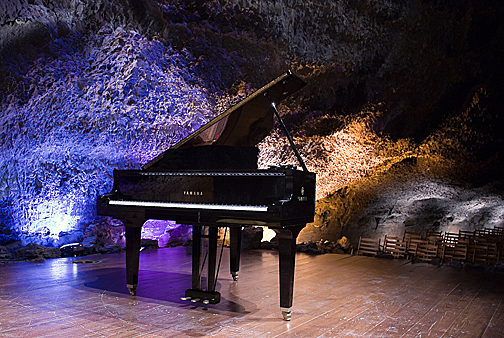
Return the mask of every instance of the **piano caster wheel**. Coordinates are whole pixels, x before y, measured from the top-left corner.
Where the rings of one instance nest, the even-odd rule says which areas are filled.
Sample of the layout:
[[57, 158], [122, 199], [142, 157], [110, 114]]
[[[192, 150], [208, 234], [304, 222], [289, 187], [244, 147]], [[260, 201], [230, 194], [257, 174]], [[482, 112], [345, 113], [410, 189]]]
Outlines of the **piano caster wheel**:
[[286, 321], [290, 321], [292, 316], [292, 313], [290, 308], [288, 309], [283, 308], [281, 309], [282, 311], [282, 315], [284, 320]]
[[181, 297], [181, 300], [184, 301], [190, 301], [191, 299], [191, 297]]
[[290, 321], [292, 316], [292, 314], [289, 310], [288, 312], [282, 311], [283, 319], [286, 321]]
[[136, 285], [129, 285], [128, 283], [127, 287], [129, 290], [131, 296], [136, 296], [137, 291], [136, 290]]
[[203, 304], [208, 305], [210, 303], [209, 300], [203, 300]]
[[238, 277], [238, 272], [231, 272], [232, 277], [233, 281], [238, 281], [239, 275]]

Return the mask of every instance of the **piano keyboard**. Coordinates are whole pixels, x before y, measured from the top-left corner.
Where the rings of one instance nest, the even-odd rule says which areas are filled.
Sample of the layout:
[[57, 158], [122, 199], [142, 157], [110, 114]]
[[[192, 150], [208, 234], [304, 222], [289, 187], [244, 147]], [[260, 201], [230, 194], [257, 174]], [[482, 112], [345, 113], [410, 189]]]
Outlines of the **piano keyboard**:
[[186, 203], [164, 202], [136, 201], [111, 200], [107, 203], [111, 205], [132, 206], [145, 207], [175, 208], [192, 209], [221, 210], [240, 211], [265, 212], [268, 212], [268, 207], [263, 205], [256, 206], [252, 205], [228, 205], [208, 204]]
[[145, 172], [139, 171], [138, 174], [142, 176], [209, 176], [213, 177], [220, 176], [243, 176], [254, 177], [263, 176], [261, 177], [268, 176], [272, 176], [281, 177], [285, 176], [285, 172], [270, 172], [266, 171], [260, 172]]

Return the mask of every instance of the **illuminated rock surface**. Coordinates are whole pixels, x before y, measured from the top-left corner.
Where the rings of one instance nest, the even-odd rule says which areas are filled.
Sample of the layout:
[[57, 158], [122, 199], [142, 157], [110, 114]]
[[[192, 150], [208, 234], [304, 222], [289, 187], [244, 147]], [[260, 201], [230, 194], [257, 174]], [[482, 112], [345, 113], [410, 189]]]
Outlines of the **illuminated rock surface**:
[[[0, 4], [0, 44], [2, 54], [0, 72], [0, 245], [17, 240], [58, 247], [98, 235], [103, 246], [123, 243], [121, 225], [109, 220], [95, 219], [95, 196], [111, 191], [113, 169], [136, 169], [236, 101], [290, 67], [309, 82], [309, 86], [280, 108], [309, 167], [318, 175], [316, 222], [301, 233], [301, 241], [338, 240], [345, 233], [352, 242], [360, 232], [377, 237], [386, 232], [401, 232], [407, 227], [450, 229], [503, 225], [500, 174], [502, 151], [502, 38], [501, 5], [472, 1], [448, 1], [437, 5], [396, 1], [273, 1], [236, 0], [232, 2], [206, 1], [135, 2], [135, 6], [126, 1], [56, 1], [48, 3], [11, 0]], [[296, 162], [278, 129], [261, 144], [260, 165]], [[143, 236], [167, 245], [188, 239], [188, 229], [169, 222], [154, 222], [145, 228]], [[86, 240], [96, 244], [97, 237]]]

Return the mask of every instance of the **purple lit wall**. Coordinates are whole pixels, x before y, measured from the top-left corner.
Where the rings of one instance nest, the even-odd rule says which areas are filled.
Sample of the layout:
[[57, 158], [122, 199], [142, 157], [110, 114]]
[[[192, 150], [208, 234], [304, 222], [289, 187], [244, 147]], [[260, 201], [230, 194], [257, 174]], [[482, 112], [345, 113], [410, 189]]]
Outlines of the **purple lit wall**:
[[[214, 1], [203, 1], [196, 7], [187, 5], [182, 1], [167, 2], [118, 0], [31, 2], [20, 0], [10, 0], [0, 3], [0, 245], [16, 239], [51, 246], [59, 246], [91, 236], [105, 224], [118, 225], [114, 220], [96, 219], [96, 197], [112, 190], [112, 169], [137, 169], [245, 95], [250, 85], [241, 83], [240, 63], [246, 62], [235, 52], [243, 44], [257, 49], [258, 43], [231, 32], [228, 37], [235, 42], [230, 53], [223, 47], [218, 26], [233, 18], [226, 14], [224, 21], [215, 19], [225, 13], [233, 13], [233, 6], [223, 7]], [[168, 222], [150, 222], [141, 235], [145, 238], [160, 238], [161, 244], [185, 231]], [[256, 53], [251, 59], [257, 58], [266, 66], [266, 76], [259, 75], [256, 68], [252, 66], [254, 79], [260, 84], [285, 70], [285, 65], [272, 56], [269, 63], [263, 63], [264, 54]], [[189, 28], [189, 22], [197, 27], [192, 32]]]
[[[94, 220], [96, 196], [111, 191], [111, 176], [113, 168], [124, 169], [138, 168], [192, 130], [198, 127], [210, 117], [215, 103], [204, 87], [200, 85], [193, 57], [187, 52], [178, 52], [154, 40], [149, 41], [133, 31], [127, 32], [120, 28], [113, 30], [105, 28], [93, 36], [68, 39], [56, 39], [54, 48], [60, 53], [52, 59], [41, 58], [29, 66], [21, 81], [25, 87], [8, 96], [2, 108], [0, 170], [0, 198], [2, 202], [1, 223], [18, 228], [23, 242], [34, 242], [50, 245], [61, 245], [60, 235], [79, 230]], [[19, 98], [20, 91], [25, 93], [25, 101]]]

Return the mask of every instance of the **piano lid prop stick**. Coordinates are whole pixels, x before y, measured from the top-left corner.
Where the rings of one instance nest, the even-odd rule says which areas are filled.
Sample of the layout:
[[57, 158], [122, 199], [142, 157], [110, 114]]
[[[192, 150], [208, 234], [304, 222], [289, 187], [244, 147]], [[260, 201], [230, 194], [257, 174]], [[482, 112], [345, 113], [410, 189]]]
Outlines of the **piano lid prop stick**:
[[271, 98], [267, 92], [265, 94], [266, 98], [267, 97], [270, 102], [276, 116], [283, 129], [286, 134], [290, 144], [295, 154], [295, 155], [303, 170], [303, 171], [308, 172], [308, 170], [294, 143], [292, 138], [277, 109], [275, 103]]

